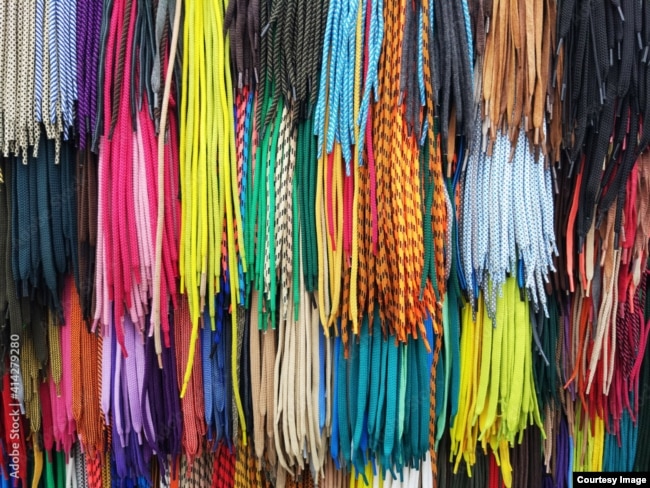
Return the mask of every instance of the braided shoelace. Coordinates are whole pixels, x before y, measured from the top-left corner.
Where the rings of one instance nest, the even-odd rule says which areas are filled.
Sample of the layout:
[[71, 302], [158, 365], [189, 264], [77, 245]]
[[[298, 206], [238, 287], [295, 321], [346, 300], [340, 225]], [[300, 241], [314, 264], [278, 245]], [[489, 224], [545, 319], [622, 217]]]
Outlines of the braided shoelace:
[[[475, 144], [468, 161], [462, 197], [461, 257], [464, 276], [468, 279], [467, 290], [471, 297], [476, 297], [478, 288], [483, 290], [490, 316], [494, 317], [497, 296], [508, 274], [518, 276], [519, 285], [527, 289], [535, 306], [541, 306], [546, 312], [546, 295], [544, 283], [548, 281], [549, 272], [554, 270], [552, 258], [557, 251], [553, 226], [553, 193], [550, 169], [545, 169], [542, 161], [536, 162], [529, 148], [527, 139], [522, 134], [516, 147], [512, 147], [506, 136], [502, 134], [496, 138], [491, 158], [481, 151], [479, 144]], [[514, 160], [508, 163], [508, 157], [514, 150]]]
[[77, 78], [77, 85], [78, 91], [76, 121], [76, 131], [79, 137], [79, 148], [83, 150], [90, 145], [87, 137], [92, 136], [95, 122], [97, 118], [97, 109], [98, 67], [100, 59], [100, 32], [104, 2], [99, 0], [94, 0], [87, 2], [81, 2], [77, 3], [76, 17], [77, 21], [76, 37], [77, 51], [77, 60], [83, 60], [83, 62], [78, 61]]
[[[20, 449], [21, 463], [42, 439], [43, 482], [53, 485], [96, 485], [338, 486], [357, 485], [568, 486], [574, 470], [645, 470], [647, 346], [648, 174], [650, 9], [643, 1], [495, 0], [385, 2], [381, 0], [183, 2], [164, 0], [28, 0], [0, 5], [0, 143], [5, 156], [0, 163], [0, 352], [5, 360], [14, 337], [20, 336], [19, 394], [32, 435]], [[209, 471], [224, 462], [223, 478]]]
[[[23, 5], [16, 3], [7, 4], [2, 7], [2, 26], [0, 30], [2, 41], [0, 60], [3, 88], [0, 100], [0, 109], [3, 121], [0, 126], [0, 145], [3, 155], [7, 156], [11, 153], [26, 155], [29, 147], [36, 145], [40, 132], [37, 122], [41, 120], [35, 117], [34, 109], [40, 100], [36, 99], [35, 76], [35, 66], [38, 56], [39, 41], [42, 42], [42, 29], [40, 39], [35, 25], [38, 19], [36, 10], [37, 2], [33, 0]], [[71, 5], [71, 2], [64, 2], [66, 7]], [[71, 106], [73, 98], [67, 100]], [[52, 32], [59, 33], [55, 27]]]

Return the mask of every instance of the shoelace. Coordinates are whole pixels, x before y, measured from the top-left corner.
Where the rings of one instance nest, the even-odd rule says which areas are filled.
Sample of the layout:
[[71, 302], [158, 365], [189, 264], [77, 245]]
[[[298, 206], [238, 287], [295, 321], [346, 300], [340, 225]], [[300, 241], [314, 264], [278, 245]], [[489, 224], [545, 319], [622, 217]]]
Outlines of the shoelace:
[[541, 441], [541, 434], [539, 430], [533, 427], [525, 430], [523, 434], [522, 442], [515, 446], [512, 450], [513, 485], [520, 486], [522, 485], [535, 487], [542, 486], [543, 480], [543, 470], [542, 459], [538, 454], [538, 447]]
[[92, 135], [94, 124], [97, 119], [97, 75], [99, 62], [100, 40], [100, 34], [103, 6], [104, 2], [99, 0], [77, 3], [76, 16], [77, 20], [76, 39], [77, 50], [76, 55], [78, 61], [77, 80], [78, 96], [77, 100], [76, 131], [79, 137], [79, 148], [83, 150], [89, 145], [87, 137]]
[[[170, 342], [167, 307], [161, 307], [161, 301], [168, 306], [168, 295], [176, 305], [175, 280], [175, 272], [170, 264], [178, 262], [178, 256], [175, 251], [175, 234], [174, 229], [178, 227], [174, 221], [173, 205], [165, 202], [165, 194], [170, 187], [169, 176], [165, 179], [165, 159], [171, 156], [170, 162], [175, 161], [173, 151], [169, 148], [165, 149], [165, 139], [167, 135], [167, 121], [173, 69], [167, 65], [164, 88], [158, 138], [158, 147], [157, 158], [158, 162], [156, 186], [157, 198], [156, 227], [154, 248], [155, 256], [153, 279], [153, 301], [152, 305], [153, 329], [156, 351], [159, 357], [162, 353], [162, 349], [160, 333], [161, 321], [163, 327], [165, 346], [169, 348]], [[175, 60], [179, 34], [180, 22], [181, 2], [177, 3], [175, 9], [169, 60]], [[169, 135], [175, 135], [175, 124], [171, 122]], [[163, 251], [165, 255], [165, 273], [163, 278]], [[167, 170], [167, 175], [175, 175], [175, 169]], [[164, 7], [160, 6], [160, 10], [164, 12]], [[165, 241], [165, 250], [162, 249]]]
[[[355, 39], [363, 23], [363, 2], [343, 2], [332, 0], [330, 2], [325, 33], [324, 49], [322, 57], [321, 79], [315, 115], [316, 125], [315, 133], [318, 137], [319, 153], [326, 152], [331, 154], [336, 140], [340, 145], [346, 167], [346, 175], [350, 175], [352, 158], [351, 148], [355, 125], [354, 110], [355, 99], [351, 96], [358, 83], [359, 67], [355, 67], [356, 53], [363, 49]], [[326, 112], [326, 91], [328, 106], [332, 108]], [[327, 133], [323, 132], [327, 123]], [[334, 84], [335, 79], [340, 81]]]
[[[74, 101], [78, 99], [77, 86], [77, 63], [75, 50], [71, 48], [76, 38], [75, 8], [73, 2], [55, 2], [47, 0], [37, 0], [36, 37], [36, 51], [41, 45], [43, 50], [42, 63], [37, 53], [35, 69], [35, 82], [36, 104], [41, 103], [41, 111], [37, 108], [36, 121], [44, 124], [47, 137], [55, 140], [56, 156], [58, 161], [61, 137], [65, 140], [71, 137], [71, 131], [74, 127], [73, 112]], [[38, 94], [42, 90], [42, 102], [39, 98]], [[61, 26], [71, 26], [66, 29]]]
[[[474, 145], [468, 160], [462, 198], [461, 257], [464, 276], [471, 279], [467, 284], [469, 296], [475, 298], [479, 287], [483, 290], [490, 316], [494, 317], [496, 299], [507, 275], [518, 275], [519, 286], [526, 287], [535, 306], [541, 306], [546, 312], [546, 295], [544, 284], [548, 279], [549, 272], [554, 270], [552, 256], [557, 253], [553, 223], [553, 194], [550, 168], [545, 170], [543, 161], [536, 162], [528, 144], [527, 138], [521, 133], [516, 147], [512, 147], [506, 135], [501, 134], [497, 137], [491, 158], [482, 152], [478, 143]], [[508, 162], [508, 154], [514, 153], [514, 161]]]
[[[431, 29], [432, 36], [429, 43], [429, 52], [434, 99], [440, 111], [436, 114], [440, 121], [443, 150], [443, 157], [449, 162], [454, 152], [455, 134], [469, 135], [472, 129], [475, 115], [473, 97], [473, 38], [470, 26], [469, 10], [467, 2], [447, 5], [443, 2], [433, 2]], [[451, 27], [458, 24], [463, 25], [465, 29], [455, 29]], [[455, 133], [450, 135], [450, 124]], [[451, 50], [445, 47], [451, 45]]]
[[66, 487], [84, 488], [88, 488], [88, 481], [86, 475], [86, 457], [81, 451], [78, 443], [76, 443], [73, 450], [73, 454], [68, 461], [66, 468]]
[[[225, 40], [219, 35], [224, 25], [224, 5], [206, 4], [191, 5], [185, 13], [185, 25], [183, 42], [184, 75], [190, 81], [184, 84], [181, 96], [180, 165], [183, 222], [193, 222], [192, 227], [184, 225], [181, 232], [180, 264], [181, 292], [187, 292], [193, 328], [181, 395], [184, 395], [191, 374], [200, 317], [207, 297], [212, 297], [219, 290], [214, 288], [220, 283], [222, 256], [227, 264], [231, 302], [230, 310], [233, 314], [240, 300], [238, 273], [239, 259], [246, 272], [245, 246], [240, 246], [242, 224], [239, 199], [235, 195], [237, 188], [237, 173], [234, 117], [232, 109], [234, 97], [231, 77], [214, 78], [215, 71], [203, 72], [203, 58], [216, 59], [217, 66], [228, 67], [230, 55]], [[231, 368], [234, 392], [243, 438], [247, 438], [236, 372], [237, 355], [233, 353]], [[225, 211], [226, 216], [225, 225], [226, 254], [221, 252], [221, 237], [224, 226], [223, 215]], [[206, 168], [216, 160], [222, 178], [216, 179], [216, 174]], [[226, 125], [210, 126], [205, 122], [215, 118], [226, 121]], [[237, 345], [236, 322], [233, 322], [232, 346]], [[203, 54], [202, 39], [208, 39], [209, 52]], [[207, 96], [220, 103], [198, 104]], [[206, 76], [212, 81], [208, 83]], [[217, 149], [221, 156], [217, 157]]]
[[3, 24], [0, 28], [2, 35], [2, 55], [0, 55], [0, 66], [2, 70], [2, 82], [4, 87], [0, 101], [0, 110], [3, 115], [3, 122], [0, 128], [0, 145], [3, 155], [7, 156], [11, 153], [26, 155], [30, 146], [36, 145], [40, 130], [35, 119], [34, 109], [36, 104], [35, 97], [35, 63], [37, 59], [36, 0], [23, 5], [9, 4], [2, 7]]
[[21, 348], [20, 367], [22, 375], [22, 379], [24, 395], [25, 416], [29, 421], [30, 430], [32, 433], [40, 431], [41, 426], [41, 408], [38, 384], [39, 369], [34, 356], [34, 351], [33, 342], [29, 336], [26, 336]]
[[[133, 168], [130, 162], [134, 152], [133, 138], [128, 129], [131, 122], [129, 106], [129, 71], [124, 66], [130, 66], [132, 53], [128, 47], [133, 43], [133, 33], [137, 10], [136, 4], [130, 1], [116, 2], [113, 6], [111, 20], [115, 35], [109, 36], [107, 52], [112, 54], [112, 47], [117, 46], [116, 56], [105, 60], [108, 75], [104, 87], [104, 131], [100, 154], [99, 182], [100, 202], [99, 238], [97, 266], [101, 268], [96, 274], [96, 289], [106, 288], [105, 296], [114, 303], [116, 338], [124, 354], [124, 315], [129, 312], [131, 320], [142, 328], [143, 315], [141, 303], [142, 297], [139, 284], [141, 280], [139, 247], [138, 236], [136, 226], [133, 181]], [[110, 303], [100, 299], [95, 311], [95, 323], [100, 322], [105, 327], [109, 326], [108, 318]], [[104, 177], [108, 171], [118, 176], [112, 185]], [[115, 66], [114, 93], [110, 93], [114, 62]]]
[[84, 324], [79, 297], [72, 281], [68, 280], [66, 285], [69, 305], [66, 326], [72, 328], [70, 349], [72, 363], [80, 363], [82, 357], [88, 358], [87, 367], [73, 372], [72, 379], [73, 414], [77, 431], [86, 452], [93, 457], [102, 455], [104, 448], [103, 427], [100, 417], [98, 387], [97, 383], [99, 362], [97, 356], [98, 343], [91, 335]]
[[94, 298], [93, 287], [95, 268], [97, 237], [97, 156], [92, 153], [88, 146], [85, 151], [77, 151], [76, 179], [79, 186], [77, 197], [77, 236], [78, 272], [75, 277], [76, 284], [79, 291], [83, 314], [85, 320], [90, 320], [93, 313], [93, 302]]
[[[260, 300], [254, 311], [263, 330], [269, 323], [284, 328], [282, 359], [278, 371], [272, 371], [276, 345], [273, 331], [262, 340], [264, 352], [259, 395], [268, 398], [261, 454], [253, 446], [239, 447], [240, 484], [261, 478], [252, 472], [256, 461], [263, 465], [269, 479], [309, 485], [309, 475], [287, 481], [287, 471], [270, 469], [279, 454], [288, 468], [308, 464], [330, 474], [332, 465], [324, 461], [327, 440], [318, 446], [314, 426], [331, 432], [336, 460], [354, 466], [354, 483], [370, 480], [366, 456], [379, 454], [380, 467], [395, 472], [388, 475], [389, 484], [409, 484], [417, 471], [407, 461], [422, 447], [422, 406], [411, 406], [414, 392], [425, 384], [412, 351], [425, 345], [408, 334], [418, 330], [435, 350], [428, 358], [430, 445], [441, 437], [448, 405], [456, 416], [460, 406], [454, 389], [454, 323], [460, 291], [454, 281], [476, 298], [482, 291], [490, 308], [497, 309], [499, 284], [516, 279], [529, 300], [543, 305], [531, 316], [530, 349], [515, 352], [532, 356], [536, 397], [556, 435], [545, 446], [549, 469], [560, 486], [569, 479], [572, 469], [631, 466], [636, 439], [642, 432], [633, 428], [640, 394], [635, 393], [648, 326], [639, 314], [644, 298], [645, 262], [647, 260], [645, 127], [641, 116], [647, 104], [647, 28], [642, 20], [649, 10], [639, 2], [594, 5], [587, 2], [560, 2], [557, 36], [552, 29], [555, 5], [530, 1], [534, 18], [541, 7], [546, 21], [534, 25], [534, 59], [549, 59], [555, 64], [536, 66], [533, 78], [529, 55], [524, 74], [514, 69], [512, 44], [503, 49], [502, 73], [508, 90], [493, 95], [501, 97], [497, 109], [507, 126], [491, 145], [480, 146], [482, 132], [503, 127], [495, 122], [477, 129], [475, 146], [463, 125], [467, 117], [450, 107], [446, 137], [438, 136], [441, 123], [434, 118], [437, 61], [430, 62], [436, 36], [450, 36], [440, 25], [446, 17], [463, 21], [465, 39], [476, 38], [477, 60], [494, 55], [494, 32], [506, 32], [496, 18], [520, 4], [470, 2], [452, 7], [417, 1], [398, 11], [394, 5], [363, 1], [340, 4], [341, 25], [348, 35], [347, 56], [340, 69], [347, 73], [337, 100], [326, 90], [325, 114], [334, 113], [342, 101], [346, 108], [333, 127], [351, 127], [345, 137], [360, 147], [349, 147], [352, 164], [345, 173], [345, 147], [335, 142], [331, 154], [318, 157], [313, 133], [318, 122], [310, 111], [315, 102], [318, 55], [324, 51], [317, 41], [296, 43], [316, 34], [299, 21], [310, 17], [324, 31], [329, 7], [308, 9], [305, 2], [274, 2], [260, 6], [261, 22], [242, 28], [241, 20], [258, 6], [247, 2], [231, 2], [233, 44], [223, 41], [223, 52], [230, 51], [236, 75], [229, 79], [232, 93], [223, 105], [231, 126], [230, 197], [241, 209], [241, 223], [236, 215], [212, 221], [212, 270], [219, 280], [205, 280], [204, 293], [209, 304], [199, 303], [199, 317], [210, 323], [210, 305], [214, 310], [215, 329], [204, 327], [200, 343], [202, 365], [188, 351], [191, 340], [187, 308], [181, 321], [183, 366], [173, 363], [174, 355], [160, 345], [160, 360], [165, 368], [157, 370], [155, 348], [133, 349], [138, 340], [129, 313], [143, 317], [139, 327], [154, 337], [155, 329], [145, 317], [151, 295], [159, 295], [163, 322], [171, 294], [174, 306], [176, 233], [181, 207], [164, 198], [164, 205], [154, 206], [163, 194], [177, 195], [174, 171], [175, 130], [172, 116], [169, 131], [159, 130], [160, 139], [170, 141], [168, 150], [156, 167], [152, 139], [156, 137], [156, 124], [165, 125], [158, 110], [167, 98], [149, 74], [163, 71], [171, 31], [167, 23], [182, 8], [161, 1], [154, 32], [152, 4], [138, 1], [131, 42], [126, 28], [110, 29], [110, 14], [99, 37], [114, 36], [110, 50], [105, 42], [98, 43], [107, 54], [124, 53], [125, 62], [105, 67], [111, 82], [99, 75], [105, 134], [132, 147], [134, 174], [139, 176], [132, 190], [134, 217], [126, 228], [127, 245], [104, 232], [109, 219], [101, 221], [96, 288], [105, 341], [97, 344], [101, 348], [102, 384], [101, 403], [114, 405], [105, 415], [116, 435], [112, 462], [114, 482], [130, 477], [129, 484], [144, 486], [149, 475], [146, 464], [152, 451], [179, 454], [182, 433], [178, 424], [161, 427], [163, 411], [175, 411], [171, 404], [152, 406], [151, 419], [145, 406], [123, 401], [133, 395], [141, 398], [145, 388], [176, 398], [176, 375], [167, 375], [163, 370], [178, 367], [199, 366], [202, 376], [192, 377], [188, 392], [191, 399], [176, 407], [194, 428], [185, 438], [197, 471], [192, 471], [193, 482], [204, 467], [201, 421], [209, 410], [205, 384], [220, 384], [222, 395], [211, 399], [222, 406], [211, 428], [238, 443], [245, 424], [260, 433], [251, 413], [253, 373], [249, 371], [250, 356], [240, 346], [251, 341], [248, 324], [236, 303], [250, 305], [247, 287], [258, 286]], [[8, 303], [11, 327], [18, 329], [24, 320], [24, 393], [32, 428], [41, 414], [50, 444], [70, 450], [74, 433], [70, 418], [78, 423], [74, 429], [83, 437], [89, 436], [74, 385], [87, 384], [82, 372], [70, 385], [60, 384], [72, 364], [56, 366], [57, 355], [79, 355], [71, 345], [84, 340], [64, 336], [60, 352], [46, 337], [56, 338], [45, 328], [46, 309], [52, 305], [39, 291], [35, 301], [17, 299], [11, 274], [0, 295]], [[3, 175], [13, 194], [1, 196], [13, 219], [3, 223], [10, 238], [3, 242], [5, 274], [17, 272], [61, 295], [60, 276], [79, 253], [66, 247], [78, 233], [64, 216], [82, 216], [93, 210], [74, 210], [53, 214], [53, 221], [62, 223], [33, 236], [26, 252], [17, 247], [24, 218], [35, 218], [40, 204], [39, 188], [51, 196], [71, 190], [66, 182], [47, 167], [22, 168], [15, 159]], [[464, 155], [481, 146], [503, 167], [527, 145], [545, 143], [541, 152], [558, 165], [525, 165], [516, 179], [525, 183], [517, 192], [542, 203], [540, 213], [525, 200], [505, 212], [495, 211], [501, 201], [499, 192], [489, 192], [491, 182], [499, 179], [499, 165], [473, 165]], [[391, 358], [396, 369], [393, 392], [374, 375], [362, 375], [363, 365], [372, 362], [380, 328], [392, 341], [396, 316], [401, 322], [403, 310], [412, 326]], [[42, 72], [40, 110], [48, 116], [55, 100], [55, 114], [63, 125], [71, 117], [56, 107], [69, 95], [52, 88], [66, 79], [78, 80], [77, 109], [92, 117], [87, 93], [90, 73]], [[116, 282], [111, 265], [122, 267], [120, 291], [141, 309], [130, 309], [124, 319], [124, 348], [135, 353], [124, 359], [112, 330], [111, 288]], [[492, 451], [499, 457], [507, 483], [530, 480], [533, 466], [526, 458], [529, 445], [510, 451], [501, 441]], [[459, 63], [442, 72], [442, 86], [453, 96], [443, 97], [452, 106], [457, 87], [444, 85], [459, 70], [472, 70], [472, 50], [467, 46], [469, 63], [464, 62], [463, 28], [451, 34], [459, 36]], [[335, 375], [327, 351], [333, 340], [305, 335], [316, 318], [339, 333]], [[244, 38], [268, 25], [260, 49], [260, 72], [265, 72], [263, 90], [252, 94], [255, 42]], [[47, 383], [48, 401], [34, 396], [37, 364], [50, 356], [53, 378]], [[309, 369], [290, 367], [308, 362], [306, 354], [318, 352], [318, 405], [309, 402]], [[61, 158], [62, 167], [70, 146], [52, 141], [40, 145], [39, 157]], [[394, 294], [396, 277], [418, 295], [413, 311]], [[57, 15], [67, 15], [49, 7], [55, 2], [34, 2], [42, 6], [42, 27], [58, 26]], [[454, 204], [462, 204], [461, 253], [454, 249]], [[465, 188], [480, 188], [480, 198], [465, 192], [456, 199], [454, 177], [466, 169]], [[141, 280], [133, 293], [127, 294], [124, 271], [130, 265], [139, 272]], [[381, 256], [387, 234], [402, 244], [405, 253]], [[402, 157], [412, 163], [394, 169], [387, 152], [398, 144]], [[120, 192], [102, 196], [100, 215], [110, 214]], [[85, 35], [89, 40], [91, 29], [79, 14], [73, 39]], [[476, 459], [475, 481], [485, 474], [484, 458], [468, 451], [468, 459]], [[444, 153], [453, 190], [443, 188], [440, 170]], [[71, 264], [78, 282], [86, 272], [92, 276], [92, 263]], [[49, 66], [50, 28], [39, 35], [49, 56], [34, 65]], [[128, 374], [134, 364], [155, 373], [146, 379]], [[129, 11], [124, 2], [105, 2], [108, 7], [120, 9], [116, 25]], [[366, 408], [375, 412], [372, 431], [365, 440]], [[392, 440], [381, 436], [390, 404]], [[418, 232], [395, 228], [399, 212]], [[79, 223], [80, 232], [92, 243], [92, 221]], [[257, 265], [254, 276], [240, 255], [255, 255]], [[485, 64], [477, 70], [476, 86], [484, 93]], [[363, 390], [376, 392], [383, 406], [364, 399]], [[562, 256], [554, 260], [552, 238], [557, 233]], [[364, 107], [362, 97], [380, 94], [379, 103]], [[383, 197], [393, 198], [393, 190], [407, 202], [402, 208]], [[519, 21], [519, 41], [530, 47], [528, 35]], [[373, 36], [372, 29], [385, 20], [386, 35]], [[433, 478], [448, 456], [430, 463]], [[310, 292], [318, 290], [318, 311], [310, 307]], [[270, 420], [283, 403], [276, 433]], [[92, 296], [75, 309], [92, 311]], [[144, 434], [147, 447], [139, 449], [136, 430]], [[165, 181], [156, 185], [151, 178], [159, 168]], [[558, 269], [552, 285], [546, 282], [546, 271]], [[555, 398], [554, 386], [559, 380], [567, 388]], [[127, 122], [136, 128], [135, 135], [122, 135]], [[544, 50], [561, 43], [556, 59]], [[92, 208], [92, 190], [79, 202]], [[471, 329], [463, 326], [465, 347], [471, 341]], [[510, 123], [518, 118], [526, 131], [515, 131]], [[160, 275], [160, 292], [153, 292], [154, 274]], [[282, 401], [270, 401], [276, 382]], [[506, 427], [515, 422], [508, 409], [503, 417]], [[237, 91], [239, 72], [249, 83]], [[166, 77], [180, 87], [180, 72]], [[37, 267], [47, 261], [47, 282]], [[69, 50], [77, 56], [93, 44]], [[50, 467], [50, 479], [66, 471]], [[41, 245], [54, 249], [43, 260]], [[152, 232], [164, 229], [154, 247]], [[219, 337], [219, 354], [212, 355], [215, 338]], [[139, 263], [134, 265], [125, 256], [132, 251]], [[195, 271], [202, 267], [200, 260], [190, 257]], [[536, 117], [548, 116], [535, 132]], [[233, 393], [240, 393], [239, 418]], [[350, 408], [351, 389], [359, 409]], [[388, 270], [390, 279], [369, 270]], [[551, 209], [551, 191], [557, 192], [556, 205]], [[422, 270], [411, 260], [423, 256]], [[383, 57], [377, 53], [391, 45], [391, 52]], [[200, 297], [202, 284], [200, 277], [194, 281]], [[538, 442], [526, 433], [525, 444]], [[558, 292], [574, 288], [569, 298]], [[480, 391], [487, 386], [479, 379], [475, 382]], [[57, 388], [71, 389], [57, 398]], [[294, 404], [305, 405], [305, 417]], [[199, 77], [204, 62], [195, 63]], [[18, 283], [18, 296], [28, 292]], [[531, 219], [517, 221], [530, 210]], [[92, 170], [84, 177], [92, 185]], [[83, 339], [83, 327], [73, 330]], [[293, 409], [292, 421], [283, 415]], [[454, 256], [462, 270], [454, 270]], [[57, 43], [60, 29], [52, 30]], [[119, 100], [128, 92], [128, 104]], [[557, 368], [558, 378], [547, 370]]]
[[[514, 443], [515, 436], [529, 424], [534, 424], [543, 429], [539, 408], [534, 390], [532, 351], [532, 333], [528, 301], [520, 299], [515, 277], [511, 277], [504, 283], [503, 296], [498, 296], [495, 320], [490, 319], [486, 303], [481, 298], [474, 322], [471, 306], [466, 305], [463, 312], [463, 334], [461, 338], [461, 374], [459, 410], [451, 425], [451, 451], [456, 460], [454, 469], [457, 470], [462, 457], [470, 470], [475, 461], [475, 449], [478, 441], [486, 449], [488, 445], [500, 456], [502, 474], [507, 487], [513, 481], [510, 477], [507, 445]], [[515, 331], [515, 324], [524, 324], [527, 333], [517, 335]], [[481, 357], [480, 363], [471, 358]]]
[[[605, 161], [604, 165], [585, 164], [585, 173], [580, 192], [580, 210], [575, 226], [580, 250], [594, 220], [597, 228], [616, 199], [617, 216], [615, 226], [616, 248], [619, 244], [622, 212], [625, 201], [625, 185], [635, 160], [644, 147], [637, 147], [639, 102], [646, 103], [645, 84], [640, 84], [637, 75], [631, 75], [634, 66], [635, 73], [646, 71], [643, 64], [642, 15], [641, 8], [632, 2], [620, 2], [592, 8], [586, 4], [574, 8], [572, 2], [567, 2], [561, 7], [566, 18], [575, 18], [579, 21], [574, 24], [567, 22], [560, 28], [558, 53], [563, 49], [565, 65], [571, 67], [564, 70], [562, 83], [571, 98], [565, 102], [565, 119], [577, 120], [572, 124], [567, 124], [564, 137], [572, 166], [580, 160], [579, 154], [590, 154], [588, 161]], [[572, 125], [576, 127], [575, 145], [568, 143]], [[635, 13], [638, 20], [632, 23]], [[646, 145], [642, 136], [641, 144]], [[613, 144], [610, 149], [610, 136]]]
[[[182, 430], [181, 444], [184, 454], [192, 460], [201, 453], [200, 439], [206, 432], [203, 403], [201, 370], [199, 365], [198, 356], [195, 356], [193, 366], [195, 370], [188, 387], [187, 394], [181, 398]], [[178, 379], [179, 391], [182, 386], [182, 381], [184, 370], [189, 360], [189, 355], [191, 327], [189, 308], [185, 301], [181, 300], [174, 318], [174, 338], [176, 375]]]
[[[44, 305], [50, 307], [61, 317], [60, 284], [61, 276], [69, 272], [78, 273], [76, 199], [73, 189], [75, 174], [73, 150], [68, 143], [63, 143], [60, 152], [60, 164], [55, 164], [55, 142], [42, 139], [42, 150], [37, 158], [12, 158], [15, 169], [7, 180], [12, 185], [13, 199], [17, 204], [10, 213], [13, 223], [11, 230], [12, 247], [11, 268], [13, 279], [17, 286], [16, 294], [24, 300], [30, 295], [36, 297], [34, 313], [23, 313], [23, 321], [31, 329], [38, 359], [43, 362], [45, 358], [41, 353], [45, 351], [45, 329], [40, 326], [39, 317], [45, 317]], [[39, 218], [39, 215], [50, 215], [48, 219]]]
[[543, 130], [545, 119], [545, 107], [550, 57], [547, 52], [551, 26], [555, 25], [554, 10], [543, 2], [530, 0], [523, 3], [518, 1], [488, 2], [490, 10], [485, 12], [487, 19], [485, 47], [480, 98], [486, 122], [484, 128], [489, 137], [488, 154], [497, 137], [497, 131], [505, 122], [510, 140], [515, 146], [522, 130], [526, 132], [532, 144], [544, 150], [546, 135]]

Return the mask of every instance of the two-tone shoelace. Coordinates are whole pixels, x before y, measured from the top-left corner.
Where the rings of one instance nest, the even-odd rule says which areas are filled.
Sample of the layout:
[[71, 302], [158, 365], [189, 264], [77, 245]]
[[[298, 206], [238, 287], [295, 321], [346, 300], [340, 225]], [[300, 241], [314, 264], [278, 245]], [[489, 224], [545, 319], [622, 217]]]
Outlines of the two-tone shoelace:
[[[505, 133], [498, 135], [493, 148], [491, 157], [481, 150], [480, 144], [476, 143], [468, 159], [462, 197], [461, 260], [469, 297], [476, 297], [479, 288], [484, 291], [490, 316], [494, 316], [496, 300], [507, 275], [516, 276], [520, 286], [527, 289], [535, 306], [546, 308], [545, 283], [554, 267], [552, 259], [557, 250], [553, 225], [553, 194], [551, 170], [545, 167], [544, 161], [536, 161], [526, 138], [522, 132], [516, 147], [512, 147]], [[509, 162], [511, 153], [515, 157]]]
[[[79, 3], [32, 0], [24, 18], [13, 4], [2, 5], [1, 42], [17, 46], [0, 52], [1, 76], [24, 80], [1, 93], [2, 144], [11, 157], [2, 161], [0, 240], [0, 324], [20, 336], [20, 394], [33, 438], [21, 447], [21, 456], [43, 437], [43, 479], [52, 484], [86, 484], [85, 478], [143, 487], [158, 483], [230, 486], [273, 483], [306, 486], [377, 485], [526, 485], [543, 480], [544, 486], [568, 484], [573, 470], [628, 469], [648, 464], [638, 446], [645, 437], [646, 276], [648, 239], [647, 109], [649, 8], [631, 0], [597, 5], [587, 1], [471, 0], [452, 5], [427, 0], [397, 3], [375, 1], [234, 0], [225, 4], [119, 0]], [[224, 462], [224, 480], [207, 471]], [[73, 365], [89, 358], [90, 367], [75, 372]], [[90, 317], [99, 329], [81, 323]]]
[[[2, 41], [0, 60], [3, 88], [0, 100], [0, 110], [2, 114], [2, 122], [0, 126], [0, 143], [3, 155], [16, 154], [26, 154], [29, 147], [37, 144], [40, 130], [38, 123], [41, 119], [35, 115], [41, 111], [41, 99], [36, 98], [35, 76], [38, 69], [37, 61], [43, 58], [41, 45], [43, 41], [42, 16], [37, 15], [37, 5], [42, 8], [42, 2], [38, 3], [34, 0], [22, 5], [15, 3], [7, 3], [1, 7], [3, 21], [0, 30]], [[56, 37], [60, 31], [53, 25], [51, 42], [55, 53], [59, 47], [63, 47], [63, 43], [59, 46]], [[61, 6], [68, 8], [73, 2], [63, 2]], [[59, 96], [59, 85], [55, 87], [55, 96]], [[73, 99], [69, 97], [67, 101], [71, 109]], [[39, 112], [34, 113], [37, 105]], [[54, 62], [58, 62], [58, 55]], [[46, 52], [45, 57], [50, 59]], [[42, 22], [38, 24], [39, 17]], [[37, 33], [37, 25], [40, 29]]]

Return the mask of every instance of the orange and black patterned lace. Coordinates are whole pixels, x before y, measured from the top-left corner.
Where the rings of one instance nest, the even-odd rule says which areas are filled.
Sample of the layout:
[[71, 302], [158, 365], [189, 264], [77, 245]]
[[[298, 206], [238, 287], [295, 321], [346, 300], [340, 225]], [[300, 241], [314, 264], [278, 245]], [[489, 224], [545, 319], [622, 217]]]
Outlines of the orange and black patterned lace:
[[0, 410], [0, 487], [17, 475], [23, 486], [353, 487], [372, 486], [432, 487], [567, 486], [575, 471], [649, 471], [650, 404], [648, 250], [650, 234], [650, 123], [650, 6], [638, 0], [76, 0], [27, 0], [0, 4], [0, 367], [3, 401]]

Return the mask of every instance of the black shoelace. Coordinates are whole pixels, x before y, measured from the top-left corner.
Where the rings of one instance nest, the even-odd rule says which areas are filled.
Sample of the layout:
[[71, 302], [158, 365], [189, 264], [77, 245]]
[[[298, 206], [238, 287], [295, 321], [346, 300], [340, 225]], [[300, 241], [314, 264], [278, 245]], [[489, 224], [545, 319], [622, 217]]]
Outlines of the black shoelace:
[[[562, 50], [564, 54], [563, 80], [554, 80], [561, 84], [563, 111], [563, 131], [564, 161], [571, 167], [566, 175], [570, 178], [578, 171], [583, 171], [582, 182], [579, 189], [580, 197], [575, 229], [579, 251], [583, 246], [586, 235], [595, 219], [597, 227], [611, 206], [616, 201], [615, 243], [617, 247], [622, 223], [622, 212], [625, 202], [625, 185], [640, 152], [644, 151], [650, 139], [650, 127], [644, 126], [639, 139], [640, 122], [648, 107], [648, 51], [650, 28], [643, 20], [650, 17], [649, 6], [633, 0], [617, 0], [609, 2], [593, 2], [589, 0], [563, 0], [559, 3], [557, 28], [558, 42], [556, 57]], [[610, 148], [610, 137], [614, 141]]]
[[[440, 125], [443, 148], [443, 161], [446, 157], [452, 106], [455, 106], [456, 126], [456, 135], [469, 135], [473, 127], [475, 112], [471, 61], [467, 55], [469, 41], [464, 27], [465, 22], [461, 2], [434, 2], [434, 9], [433, 42], [429, 43], [431, 69], [435, 103], [438, 107], [437, 114], [440, 120]], [[483, 18], [476, 20], [475, 30], [483, 29]], [[481, 11], [480, 6], [472, 8], [477, 12]], [[481, 24], [480, 29], [476, 25]]]

